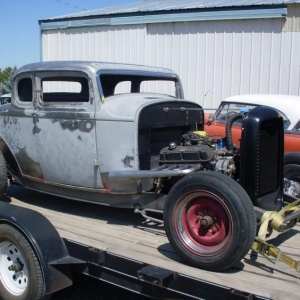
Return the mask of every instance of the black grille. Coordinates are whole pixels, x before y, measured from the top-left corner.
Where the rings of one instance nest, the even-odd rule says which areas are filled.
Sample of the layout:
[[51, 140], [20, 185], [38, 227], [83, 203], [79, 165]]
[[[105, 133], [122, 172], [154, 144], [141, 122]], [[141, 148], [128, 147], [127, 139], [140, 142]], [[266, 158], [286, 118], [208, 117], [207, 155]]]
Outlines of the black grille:
[[279, 155], [278, 151], [279, 149], [278, 142], [279, 126], [277, 120], [267, 120], [263, 121], [259, 129], [258, 136], [257, 174], [256, 189], [256, 194], [260, 196], [276, 191], [278, 184], [278, 164], [279, 166], [278, 159]]

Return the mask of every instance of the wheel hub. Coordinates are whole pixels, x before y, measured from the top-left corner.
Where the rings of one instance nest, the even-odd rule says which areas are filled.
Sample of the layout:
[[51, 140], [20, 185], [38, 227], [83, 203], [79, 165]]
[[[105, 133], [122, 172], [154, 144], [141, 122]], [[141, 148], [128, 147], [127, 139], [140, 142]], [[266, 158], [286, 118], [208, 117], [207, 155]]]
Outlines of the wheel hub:
[[222, 208], [219, 204], [207, 199], [196, 199], [189, 203], [186, 209], [186, 225], [189, 233], [194, 240], [198, 243], [202, 245], [209, 246], [215, 246], [219, 244], [223, 241], [226, 236], [226, 228], [228, 221], [226, 214], [225, 215]]
[[200, 222], [201, 226], [201, 227], [206, 228], [210, 227], [213, 223], [213, 219], [208, 215], [207, 215], [203, 217], [202, 217]]
[[10, 242], [6, 241], [1, 243], [0, 244], [0, 263], [1, 267], [0, 272], [0, 279], [5, 288], [13, 295], [18, 296], [24, 293], [27, 287], [28, 283], [28, 270], [23, 257], [21, 253], [15, 245]]
[[23, 270], [24, 264], [23, 265], [19, 258], [17, 258], [13, 263], [12, 265], [7, 268], [11, 271], [17, 272], [21, 272]]

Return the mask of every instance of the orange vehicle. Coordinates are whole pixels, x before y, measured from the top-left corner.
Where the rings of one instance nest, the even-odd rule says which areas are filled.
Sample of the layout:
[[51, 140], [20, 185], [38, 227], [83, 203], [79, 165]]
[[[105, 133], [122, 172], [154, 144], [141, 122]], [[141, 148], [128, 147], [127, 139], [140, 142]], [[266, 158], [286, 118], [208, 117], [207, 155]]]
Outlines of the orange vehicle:
[[[265, 95], [261, 94], [257, 95], [253, 94], [241, 95], [230, 97], [221, 102], [219, 107], [213, 115], [206, 114], [205, 117], [206, 120], [204, 129], [209, 136], [221, 137], [225, 137], [225, 126], [227, 121], [232, 115], [247, 112], [258, 106], [269, 106], [275, 108], [282, 116], [284, 120], [284, 128], [285, 132], [284, 143], [284, 149], [285, 153], [292, 152], [300, 152], [300, 96], [280, 95]], [[233, 142], [238, 146], [240, 145], [241, 131], [241, 118], [233, 123], [232, 130]]]

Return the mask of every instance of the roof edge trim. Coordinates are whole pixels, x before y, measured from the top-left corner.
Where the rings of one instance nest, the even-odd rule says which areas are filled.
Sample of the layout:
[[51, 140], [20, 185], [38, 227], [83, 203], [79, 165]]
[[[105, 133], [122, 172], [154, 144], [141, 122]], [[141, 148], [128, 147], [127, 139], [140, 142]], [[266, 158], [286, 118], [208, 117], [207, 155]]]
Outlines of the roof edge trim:
[[253, 19], [270, 18], [283, 18], [287, 16], [287, 7], [280, 7], [272, 8], [268, 7], [268, 8], [232, 10], [206, 11], [196, 12], [158, 14], [131, 16], [93, 18], [76, 20], [48, 22], [40, 24], [41, 30], [64, 29], [68, 28], [85, 27], [117, 25], [142, 24], [156, 23], [179, 22], [200, 21], [223, 20]]

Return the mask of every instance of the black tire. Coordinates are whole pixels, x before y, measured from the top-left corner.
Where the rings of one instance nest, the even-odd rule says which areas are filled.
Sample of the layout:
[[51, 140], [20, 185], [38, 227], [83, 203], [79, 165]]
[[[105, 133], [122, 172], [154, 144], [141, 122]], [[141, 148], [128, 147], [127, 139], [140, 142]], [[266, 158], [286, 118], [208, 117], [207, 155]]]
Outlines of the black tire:
[[292, 152], [290, 153], [286, 153], [284, 156], [284, 178], [295, 181], [299, 183], [300, 183], [300, 153], [298, 152]]
[[51, 295], [44, 296], [44, 282], [41, 268], [37, 257], [31, 246], [21, 233], [11, 226], [4, 224], [0, 224], [0, 298], [4, 300], [41, 300], [50, 299]]
[[204, 171], [191, 174], [184, 177], [175, 184], [170, 191], [166, 200], [164, 212], [164, 221], [166, 233], [171, 244], [177, 253], [189, 264], [193, 266], [212, 271], [217, 271], [224, 270], [243, 258], [249, 250], [254, 240], [256, 229], [256, 219], [252, 202], [246, 193], [239, 184], [232, 179], [220, 173], [208, 171]]
[[4, 156], [2, 152], [0, 150], [0, 199], [3, 198], [6, 192], [8, 184], [8, 175], [6, 162]]

